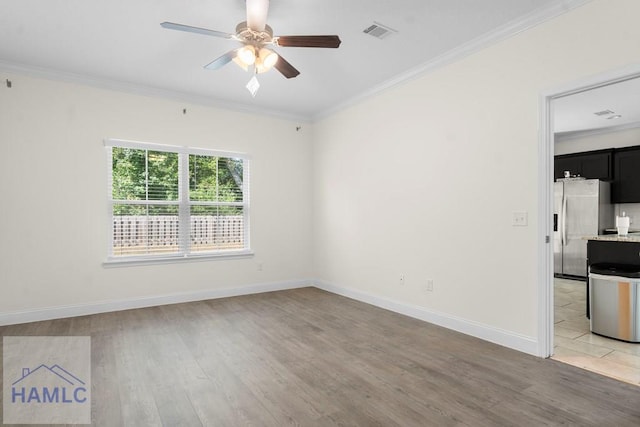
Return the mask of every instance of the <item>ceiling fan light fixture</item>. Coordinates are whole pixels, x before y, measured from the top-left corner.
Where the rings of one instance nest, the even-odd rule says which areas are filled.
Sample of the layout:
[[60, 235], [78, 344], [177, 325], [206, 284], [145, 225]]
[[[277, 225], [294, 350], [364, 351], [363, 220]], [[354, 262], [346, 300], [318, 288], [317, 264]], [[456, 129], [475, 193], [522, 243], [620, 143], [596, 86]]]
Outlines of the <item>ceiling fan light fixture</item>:
[[254, 46], [250, 45], [246, 45], [238, 51], [237, 56], [241, 63], [248, 67], [249, 66], [254, 64], [256, 60], [256, 54]]
[[272, 68], [277, 62], [279, 57], [277, 53], [272, 50], [265, 48], [261, 48], [259, 52], [259, 57], [261, 61], [263, 66], [268, 70]]
[[261, 48], [258, 53], [256, 58], [255, 67], [256, 73], [263, 73], [269, 71], [277, 62], [279, 58], [278, 54], [272, 50], [265, 48]]

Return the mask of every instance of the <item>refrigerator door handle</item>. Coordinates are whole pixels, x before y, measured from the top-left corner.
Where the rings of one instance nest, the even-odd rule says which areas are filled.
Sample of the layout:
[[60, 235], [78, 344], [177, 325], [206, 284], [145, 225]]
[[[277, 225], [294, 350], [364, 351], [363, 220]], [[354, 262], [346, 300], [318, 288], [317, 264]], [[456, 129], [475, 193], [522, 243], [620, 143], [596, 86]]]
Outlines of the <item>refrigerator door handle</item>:
[[561, 239], [562, 245], [566, 245], [567, 243], [566, 228], [567, 206], [567, 197], [563, 195], [562, 209], [561, 230]]

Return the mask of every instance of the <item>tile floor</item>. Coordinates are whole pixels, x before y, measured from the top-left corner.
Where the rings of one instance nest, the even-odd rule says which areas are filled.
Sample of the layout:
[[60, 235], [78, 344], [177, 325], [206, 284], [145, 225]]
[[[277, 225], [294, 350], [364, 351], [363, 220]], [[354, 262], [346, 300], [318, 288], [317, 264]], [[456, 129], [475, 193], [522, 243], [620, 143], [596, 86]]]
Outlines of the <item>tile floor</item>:
[[583, 281], [554, 278], [554, 303], [555, 307], [554, 350], [553, 359], [560, 361], [640, 386], [640, 344], [633, 344], [603, 337], [590, 333], [589, 320], [585, 316], [586, 294], [586, 287]]

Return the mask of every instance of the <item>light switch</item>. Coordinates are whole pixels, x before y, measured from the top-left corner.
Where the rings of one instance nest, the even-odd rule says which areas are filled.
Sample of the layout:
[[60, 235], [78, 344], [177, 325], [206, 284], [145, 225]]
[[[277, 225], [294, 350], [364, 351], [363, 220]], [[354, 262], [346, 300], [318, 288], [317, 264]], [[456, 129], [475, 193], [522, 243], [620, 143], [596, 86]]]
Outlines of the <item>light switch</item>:
[[513, 212], [512, 222], [512, 226], [527, 226], [528, 224], [528, 213], [526, 212]]

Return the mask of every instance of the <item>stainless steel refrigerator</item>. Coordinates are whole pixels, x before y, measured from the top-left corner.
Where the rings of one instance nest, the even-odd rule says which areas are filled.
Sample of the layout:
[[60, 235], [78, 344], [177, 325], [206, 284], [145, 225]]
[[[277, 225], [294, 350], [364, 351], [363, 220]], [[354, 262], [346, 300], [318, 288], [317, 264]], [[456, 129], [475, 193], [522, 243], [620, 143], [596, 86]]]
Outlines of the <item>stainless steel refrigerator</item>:
[[614, 207], [610, 202], [610, 184], [596, 179], [567, 178], [557, 180], [554, 185], [554, 274], [560, 275], [587, 277], [586, 259], [587, 253], [587, 241], [582, 237], [602, 234], [606, 228], [611, 228], [614, 224]]

